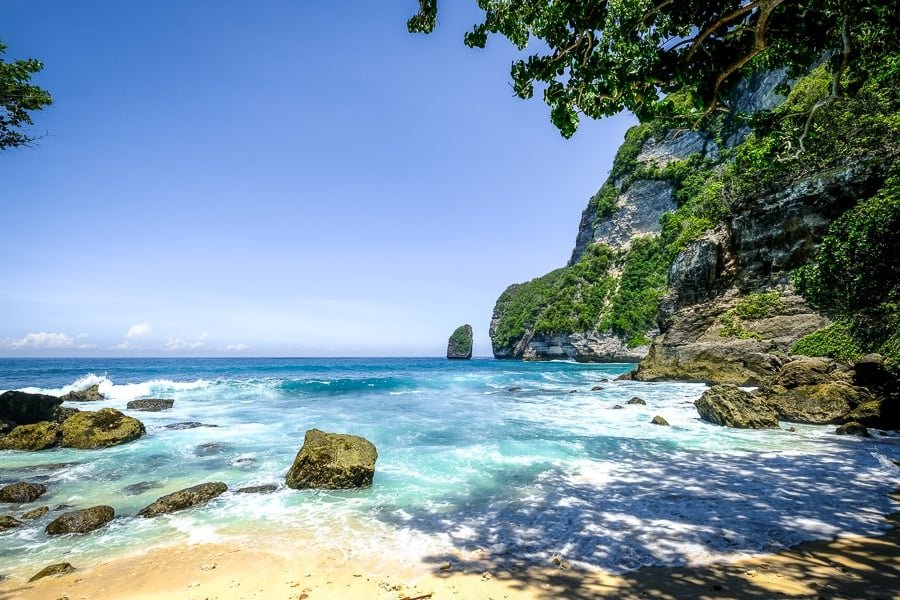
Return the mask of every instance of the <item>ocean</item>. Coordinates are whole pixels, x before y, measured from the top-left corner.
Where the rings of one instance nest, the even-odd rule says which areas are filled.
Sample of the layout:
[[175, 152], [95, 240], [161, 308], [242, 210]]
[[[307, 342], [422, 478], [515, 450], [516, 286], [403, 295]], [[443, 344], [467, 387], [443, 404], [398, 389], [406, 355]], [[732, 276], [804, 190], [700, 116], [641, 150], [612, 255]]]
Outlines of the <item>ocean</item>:
[[[0, 574], [28, 575], [39, 566], [77, 558], [81, 566], [156, 546], [241, 539], [302, 539], [308, 549], [336, 550], [345, 557], [429, 565], [476, 552], [507, 568], [564, 560], [576, 568], [627, 571], [647, 565], [694, 564], [774, 551], [802, 541], [852, 533], [873, 534], [887, 527], [883, 516], [899, 508], [887, 496], [900, 482], [900, 437], [893, 434], [864, 439], [834, 435], [834, 426], [794, 426], [797, 430], [732, 430], [700, 421], [693, 404], [706, 387], [701, 384], [615, 381], [634, 365], [417, 358], [255, 359], [152, 359], [0, 359], [0, 388], [57, 394], [99, 383], [105, 401], [71, 404], [84, 411], [110, 406], [142, 419], [148, 434], [136, 442], [101, 450], [54, 449], [33, 453], [0, 450], [0, 485], [22, 480], [46, 483], [49, 491], [35, 503], [21, 507], [0, 504], [0, 514], [16, 515], [33, 506], [83, 508], [101, 504], [113, 505], [117, 517], [110, 525], [86, 535], [47, 537], [43, 526], [63, 508], [0, 536]], [[354, 491], [298, 491], [284, 487], [284, 476], [310, 428], [364, 436], [376, 445], [379, 455], [373, 487]], [[135, 513], [161, 495], [207, 481], [224, 481], [231, 490], [203, 507], [151, 519], [137, 518]], [[128, 400], [150, 397], [175, 399], [174, 408], [158, 413], [126, 411]], [[278, 484], [273, 494], [235, 494], [237, 487]], [[213, 426], [171, 430], [167, 424], [197, 422]], [[656, 414], [666, 418], [669, 428], [649, 423]], [[626, 404], [633, 397], [643, 398], [647, 405]]]

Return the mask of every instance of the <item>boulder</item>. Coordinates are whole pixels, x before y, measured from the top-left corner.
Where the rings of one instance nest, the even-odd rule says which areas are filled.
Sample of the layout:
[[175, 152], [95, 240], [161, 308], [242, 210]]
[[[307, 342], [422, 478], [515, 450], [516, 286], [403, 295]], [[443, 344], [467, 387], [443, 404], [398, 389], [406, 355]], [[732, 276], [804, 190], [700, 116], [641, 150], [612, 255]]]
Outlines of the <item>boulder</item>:
[[[789, 389], [804, 386], [814, 385], [832, 382], [836, 379], [837, 364], [832, 359], [813, 357], [801, 357], [784, 364], [772, 383]], [[849, 373], [844, 378], [849, 378]]]
[[62, 401], [74, 401], [78, 402], [99, 401], [105, 398], [99, 391], [99, 384], [94, 384], [86, 389], [78, 391], [71, 391], [61, 397]]
[[448, 341], [447, 354], [447, 359], [470, 359], [472, 355], [473, 339], [473, 330], [470, 324], [466, 324], [459, 327], [453, 332]]
[[844, 420], [848, 422], [857, 422], [867, 427], [872, 427], [882, 429], [900, 429], [900, 397], [886, 397], [863, 402], [852, 411], [844, 416]]
[[196, 485], [161, 497], [154, 502], [139, 511], [138, 516], [149, 518], [190, 508], [204, 504], [223, 493], [227, 490], [227, 484], [219, 482], [213, 482]]
[[318, 428], [306, 431], [304, 442], [286, 476], [286, 482], [289, 487], [296, 489], [340, 489], [366, 487], [372, 485], [377, 457], [377, 450], [371, 442], [359, 436], [321, 432]]
[[720, 425], [738, 428], [778, 428], [778, 415], [766, 402], [750, 393], [742, 390], [731, 384], [723, 384], [714, 386], [705, 391], [701, 397], [694, 403], [702, 420]]
[[19, 425], [31, 424], [43, 421], [52, 421], [54, 417], [54, 409], [62, 403], [61, 398], [42, 394], [33, 394], [17, 391], [8, 391], [0, 394], [0, 418], [11, 421]]
[[871, 437], [866, 427], [858, 422], [849, 422], [840, 426], [836, 429], [835, 433], [839, 435], [850, 435], [862, 437]]
[[49, 506], [41, 506], [30, 510], [22, 514], [21, 518], [30, 520], [37, 519], [46, 515], [49, 511]]
[[45, 485], [37, 483], [18, 482], [0, 488], [0, 502], [13, 503], [27, 503], [35, 500], [45, 493], [47, 489]]
[[854, 384], [858, 386], [870, 388], [880, 388], [893, 382], [895, 378], [884, 366], [884, 358], [879, 354], [868, 354], [857, 360], [854, 364]]
[[22, 526], [22, 523], [16, 519], [10, 516], [6, 515], [0, 515], [0, 532], [15, 528]]
[[646, 401], [640, 398], [635, 396], [630, 399], [627, 403], [627, 404], [632, 405], [646, 405]]
[[29, 582], [33, 582], [48, 576], [58, 576], [67, 574], [77, 571], [69, 562], [67, 562], [49, 565], [41, 570], [29, 579]]
[[656, 414], [651, 421], [652, 424], [663, 426], [669, 426], [669, 425], [668, 421], [661, 416], [657, 415]]
[[268, 485], [250, 486], [235, 490], [239, 493], [259, 493], [266, 494], [276, 492], [279, 486], [272, 484], [266, 484]]
[[80, 412], [66, 420], [62, 427], [62, 446], [83, 449], [93, 449], [109, 447], [133, 441], [145, 434], [145, 426], [138, 420], [127, 416], [115, 409], [105, 408], [95, 412]]
[[760, 390], [760, 394], [765, 400], [779, 415], [781, 419], [792, 422], [812, 424], [834, 424], [843, 422], [846, 415], [859, 405], [869, 399], [868, 394], [860, 388], [856, 388], [844, 382], [827, 381], [823, 383], [808, 385], [803, 385], [789, 389], [779, 386], [774, 386]]
[[134, 410], [152, 412], [156, 412], [166, 410], [172, 408], [174, 401], [173, 399], [140, 399], [127, 402], [126, 408]]
[[56, 535], [74, 533], [86, 533], [101, 528], [111, 521], [115, 515], [114, 509], [109, 506], [102, 505], [66, 513], [56, 518], [47, 525], [46, 532], [50, 535]]
[[13, 450], [38, 451], [58, 445], [60, 437], [60, 429], [58, 424], [46, 421], [18, 426], [0, 440], [0, 449]]

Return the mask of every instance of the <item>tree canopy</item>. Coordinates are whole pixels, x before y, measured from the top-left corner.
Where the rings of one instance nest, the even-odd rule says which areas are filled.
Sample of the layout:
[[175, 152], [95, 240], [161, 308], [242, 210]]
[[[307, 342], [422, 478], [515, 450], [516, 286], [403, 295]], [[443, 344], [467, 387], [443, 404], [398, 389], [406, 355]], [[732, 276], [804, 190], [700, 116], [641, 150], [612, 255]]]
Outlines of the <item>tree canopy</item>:
[[7, 62], [2, 58], [7, 47], [0, 42], [0, 150], [32, 144], [35, 138], [26, 128], [33, 124], [30, 112], [41, 110], [52, 103], [52, 98], [47, 91], [31, 83], [31, 77], [43, 69], [43, 63], [34, 59], [26, 59]]
[[[513, 62], [511, 73], [514, 93], [523, 100], [533, 97], [536, 84], [543, 87], [543, 98], [550, 108], [551, 120], [565, 138], [573, 135], [581, 114], [595, 119], [628, 109], [642, 119], [682, 116], [697, 120], [718, 110], [730, 110], [728, 92], [742, 74], [750, 70], [785, 67], [791, 75], [798, 75], [824, 57], [834, 77], [833, 96], [842, 93], [842, 77], [851, 63], [862, 80], [887, 57], [895, 57], [900, 21], [895, 0], [477, 0], [485, 16], [464, 38], [465, 45], [483, 48], [491, 35], [504, 36], [522, 52], [534, 41], [536, 50]], [[429, 33], [437, 21], [437, 0], [419, 0], [419, 12], [408, 21], [409, 31]]]

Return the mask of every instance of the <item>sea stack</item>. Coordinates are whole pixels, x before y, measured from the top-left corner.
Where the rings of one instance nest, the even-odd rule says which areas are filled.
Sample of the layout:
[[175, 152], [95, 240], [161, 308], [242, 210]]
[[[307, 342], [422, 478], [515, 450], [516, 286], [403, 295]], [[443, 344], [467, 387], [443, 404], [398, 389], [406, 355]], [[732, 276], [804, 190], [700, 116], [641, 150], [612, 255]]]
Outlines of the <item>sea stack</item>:
[[448, 342], [447, 355], [447, 359], [470, 359], [472, 355], [473, 337], [473, 329], [468, 323], [457, 328], [450, 337]]

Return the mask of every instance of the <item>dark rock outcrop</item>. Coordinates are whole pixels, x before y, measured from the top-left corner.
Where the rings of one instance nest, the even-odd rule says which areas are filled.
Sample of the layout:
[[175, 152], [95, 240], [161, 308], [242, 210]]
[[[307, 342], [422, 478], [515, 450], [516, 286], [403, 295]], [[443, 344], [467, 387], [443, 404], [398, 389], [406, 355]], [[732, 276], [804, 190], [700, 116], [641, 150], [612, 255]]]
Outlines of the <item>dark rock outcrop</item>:
[[61, 437], [61, 432], [58, 424], [46, 421], [31, 424], [18, 426], [0, 440], [0, 449], [31, 451], [40, 451], [58, 445]]
[[33, 394], [17, 391], [8, 391], [0, 394], [0, 419], [8, 420], [18, 425], [22, 425], [54, 420], [55, 410], [63, 401], [58, 397], [41, 394]]
[[220, 482], [212, 482], [197, 485], [160, 497], [156, 501], [139, 511], [138, 515], [147, 518], [195, 507], [206, 503], [227, 491], [227, 484]]
[[105, 408], [95, 412], [80, 412], [66, 420], [62, 427], [62, 446], [81, 449], [93, 449], [109, 447], [133, 441], [144, 435], [146, 431], [144, 425], [138, 420], [127, 416], [115, 409]]
[[94, 401], [99, 401], [105, 398], [99, 391], [99, 384], [95, 384], [85, 389], [76, 391], [74, 390], [69, 392], [61, 397], [61, 401], [89, 402]]
[[115, 515], [114, 509], [109, 506], [101, 505], [64, 514], [51, 521], [46, 528], [46, 532], [50, 535], [57, 535], [75, 533], [83, 534], [100, 528], [111, 522]]
[[63, 562], [50, 565], [42, 569], [28, 580], [30, 583], [49, 576], [58, 576], [67, 574], [77, 571], [69, 562]]
[[156, 412], [166, 410], [172, 408], [174, 404], [174, 399], [140, 399], [127, 402], [126, 408], [134, 410], [152, 412]]
[[27, 503], [35, 500], [44, 494], [47, 490], [45, 485], [37, 483], [18, 482], [0, 488], [0, 502], [13, 503]]
[[340, 489], [372, 486], [377, 456], [376, 446], [364, 438], [353, 435], [328, 433], [313, 429], [306, 432], [303, 444], [286, 476], [286, 482], [289, 487], [296, 489]]
[[750, 393], [740, 389], [736, 385], [725, 384], [714, 386], [704, 392], [700, 399], [694, 403], [701, 418], [706, 421], [720, 425], [738, 428], [778, 428], [778, 415], [767, 403]]
[[473, 330], [470, 324], [466, 324], [459, 327], [453, 332], [448, 341], [447, 354], [447, 359], [470, 359], [472, 355], [473, 341]]
[[840, 426], [836, 429], [835, 433], [839, 435], [849, 435], [863, 437], [871, 437], [866, 427], [858, 422], [849, 422]]

